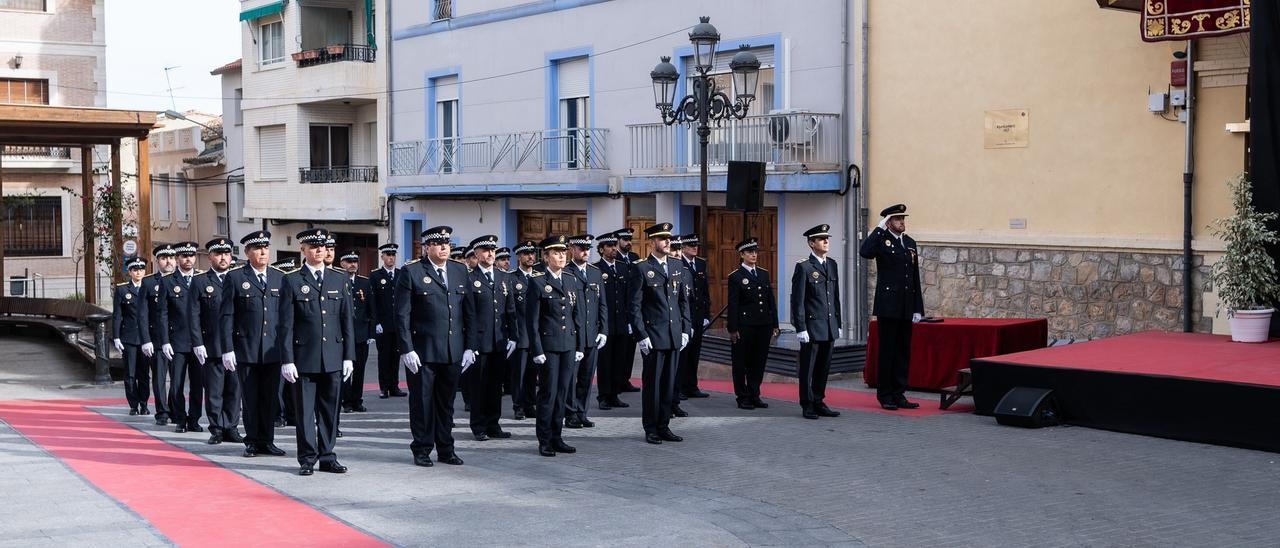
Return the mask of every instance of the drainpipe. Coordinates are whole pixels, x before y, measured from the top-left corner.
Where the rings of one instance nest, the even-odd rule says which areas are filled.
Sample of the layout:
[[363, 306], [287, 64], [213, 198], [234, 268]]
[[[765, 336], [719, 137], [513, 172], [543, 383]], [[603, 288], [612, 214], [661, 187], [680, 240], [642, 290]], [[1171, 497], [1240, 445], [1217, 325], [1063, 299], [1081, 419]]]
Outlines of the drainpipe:
[[385, 191], [390, 182], [390, 162], [389, 157], [390, 143], [394, 133], [394, 122], [395, 118], [392, 114], [394, 105], [393, 82], [393, 74], [391, 62], [394, 42], [391, 25], [394, 0], [387, 0], [384, 4], [385, 17], [383, 19], [385, 51], [384, 60], [386, 89], [384, 110], [386, 114], [384, 128], [386, 138], [382, 144], [382, 154], [380, 154], [379, 163], [383, 163], [386, 176], [383, 179], [384, 193], [386, 197], [387, 209], [388, 233], [387, 242], [396, 242], [396, 226], [394, 214], [394, 197]]
[[1183, 181], [1184, 196], [1183, 253], [1183, 330], [1188, 333], [1193, 331], [1193, 292], [1192, 220], [1192, 198], [1194, 163], [1194, 109], [1196, 94], [1195, 62], [1194, 51], [1195, 40], [1188, 40], [1186, 48], [1188, 64], [1186, 84], [1186, 94], [1185, 151]]
[[[849, 51], [849, 24], [848, 20], [850, 13], [848, 1], [841, 1], [841, 80], [842, 84], [840, 138], [840, 167], [851, 169], [849, 159], [850, 136], [849, 103], [850, 84]], [[842, 233], [844, 246], [843, 253], [844, 259], [842, 267], [845, 272], [855, 272], [857, 267], [856, 255], [853, 251], [857, 237], [851, 237], [857, 225], [853, 212], [855, 208], [850, 202], [851, 196], [847, 194], [849, 189], [846, 185], [845, 194], [842, 201], [843, 209], [842, 219], [844, 226]], [[858, 338], [856, 317], [850, 312], [856, 309], [856, 299], [845, 298], [845, 310], [840, 311], [842, 317], [851, 320], [844, 322], [852, 338]]]
[[[865, 237], [866, 221], [868, 214], [866, 205], [869, 198], [866, 182], [869, 168], [869, 56], [868, 52], [869, 40], [869, 0], [862, 0], [861, 4], [861, 50], [860, 54], [861, 70], [860, 84], [861, 88], [860, 120], [861, 142], [861, 160], [859, 180], [860, 184], [857, 191], [858, 209], [856, 213], [858, 238], [859, 242]], [[858, 264], [857, 279], [858, 298], [849, 300], [858, 304], [856, 331], [859, 340], [866, 341], [870, 315], [870, 307], [867, 302], [869, 281], [866, 261], [855, 254], [855, 258]]]

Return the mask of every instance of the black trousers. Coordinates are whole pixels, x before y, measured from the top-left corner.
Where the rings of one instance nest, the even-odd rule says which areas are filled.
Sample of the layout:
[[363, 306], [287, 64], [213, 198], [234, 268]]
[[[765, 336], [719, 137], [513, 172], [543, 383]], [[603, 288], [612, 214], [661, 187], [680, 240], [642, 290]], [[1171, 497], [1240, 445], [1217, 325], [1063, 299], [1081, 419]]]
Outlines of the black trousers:
[[536, 391], [526, 391], [525, 379], [529, 364], [528, 348], [517, 348], [507, 360], [507, 372], [509, 376], [508, 387], [511, 397], [513, 410], [521, 410], [537, 406], [535, 397]]
[[[520, 384], [521, 397], [520, 401], [526, 411], [526, 415], [531, 415], [536, 416], [537, 398], [538, 387], [540, 386], [541, 371], [542, 367], [532, 363], [532, 357], [530, 349], [516, 352], [522, 352], [525, 356], [522, 362], [523, 366], [523, 372]], [[529, 413], [532, 409], [533, 413]]]
[[580, 418], [584, 418], [589, 408], [590, 394], [593, 377], [596, 373], [600, 351], [590, 345], [584, 353], [584, 358], [577, 363], [571, 390], [567, 398], [567, 407], [566, 412], [570, 415], [576, 415]]
[[626, 355], [627, 350], [630, 346], [630, 335], [622, 334], [609, 335], [605, 347], [597, 351], [596, 366], [597, 399], [601, 401], [618, 397], [625, 380], [629, 377], [631, 361], [634, 355]]
[[469, 416], [469, 423], [473, 434], [500, 432], [499, 422], [502, 406], [502, 381], [507, 376], [505, 348], [500, 351], [478, 355], [475, 364], [468, 368], [468, 372], [465, 376], [469, 376], [471, 384], [470, 391], [471, 412]]
[[677, 390], [681, 393], [689, 394], [698, 390], [698, 369], [700, 358], [700, 353], [703, 340], [703, 330], [699, 327], [694, 329], [694, 333], [687, 346], [680, 352], [679, 363], [676, 375]]
[[620, 394], [626, 386], [630, 386], [630, 380], [638, 343], [643, 338], [637, 338], [636, 335], [628, 335], [625, 339], [627, 348], [623, 351], [623, 355], [618, 363], [620, 370], [616, 371], [616, 389]]
[[131, 409], [139, 409], [147, 405], [150, 395], [150, 374], [148, 360], [142, 352], [140, 346], [125, 343], [122, 355], [125, 368], [125, 376], [124, 385], [126, 398]]
[[894, 401], [904, 396], [907, 387], [913, 323], [908, 319], [900, 319], [877, 317], [879, 354], [877, 368], [877, 399], [882, 402]]
[[799, 402], [802, 408], [808, 409], [823, 402], [825, 397], [825, 390], [830, 367], [833, 341], [802, 343], [799, 358]]
[[[198, 425], [200, 419], [202, 415], [203, 399], [203, 374], [201, 370], [202, 366], [198, 364], [193, 353], [187, 352], [175, 352], [169, 363], [170, 380], [168, 396], [171, 417], [175, 423], [184, 424], [189, 427]], [[186, 382], [190, 383], [189, 398], [186, 393]]]
[[151, 388], [154, 395], [155, 413], [155, 419], [166, 419], [170, 418], [169, 396], [167, 386], [167, 380], [169, 376], [168, 360], [162, 355], [160, 349], [156, 348], [151, 358], [143, 356], [151, 375]]
[[735, 396], [738, 402], [750, 402], [760, 397], [760, 387], [764, 375], [773, 328], [769, 326], [739, 326], [739, 340], [731, 348], [732, 373]]
[[546, 360], [545, 364], [533, 364], [538, 371], [536, 435], [540, 445], [545, 445], [557, 440], [561, 440], [567, 398], [572, 385], [572, 379], [575, 363], [574, 359], [575, 351], [562, 352], [545, 352]]
[[263, 447], [274, 443], [274, 421], [279, 412], [279, 400], [278, 396], [281, 380], [279, 363], [261, 364], [239, 363], [236, 368], [242, 388], [243, 398], [243, 410], [245, 430], [245, 446], [256, 448]]
[[669, 427], [675, 390], [675, 375], [679, 353], [676, 349], [662, 350], [654, 349], [643, 357], [643, 367], [641, 392], [642, 396], [642, 424], [646, 434], [656, 434], [660, 431]]
[[453, 419], [453, 403], [461, 368], [459, 363], [424, 363], [416, 374], [406, 370], [406, 378], [409, 390], [409, 411], [410, 427], [413, 440], [410, 447], [414, 455], [428, 454], [434, 449], [440, 458], [454, 454], [454, 442], [451, 426]]
[[378, 373], [379, 389], [384, 392], [398, 390], [399, 380], [399, 364], [400, 352], [396, 349], [397, 344], [395, 332], [384, 324], [384, 332], [375, 338], [378, 351]]
[[343, 394], [341, 400], [342, 405], [352, 407], [361, 406], [363, 402], [365, 372], [369, 354], [369, 346], [366, 341], [356, 341], [356, 353], [353, 365], [353, 372], [349, 380], [343, 382]]
[[286, 386], [284, 382], [277, 382], [277, 414], [275, 418], [285, 419], [288, 422], [293, 422], [296, 412], [296, 403], [292, 391]]
[[206, 402], [206, 414], [208, 418], [210, 434], [236, 430], [240, 421], [242, 390], [240, 378], [235, 372], [227, 371], [222, 365], [219, 358], [210, 357], [203, 366]]
[[337, 460], [334, 450], [336, 438], [342, 375], [340, 371], [324, 373], [300, 373], [296, 382], [288, 387], [296, 403], [294, 416], [299, 464], [304, 466], [313, 465], [317, 462], [332, 462]]

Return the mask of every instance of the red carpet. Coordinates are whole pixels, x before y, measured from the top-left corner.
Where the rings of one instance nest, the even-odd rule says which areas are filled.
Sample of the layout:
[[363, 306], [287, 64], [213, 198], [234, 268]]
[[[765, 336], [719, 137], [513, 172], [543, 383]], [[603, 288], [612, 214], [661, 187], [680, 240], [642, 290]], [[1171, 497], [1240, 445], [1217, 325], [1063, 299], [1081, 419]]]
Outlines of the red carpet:
[[[244, 543], [247, 532], [253, 531], [253, 546], [291, 545], [300, 546], [383, 546], [382, 542], [303, 503], [205, 459], [100, 414], [85, 406], [120, 405], [124, 400], [0, 401], [0, 419], [59, 459], [107, 495], [113, 497], [146, 520], [173, 543], [184, 546], [226, 546]], [[297, 462], [289, 457], [270, 460], [288, 471]], [[317, 481], [335, 481], [318, 473]]]
[[1280, 387], [1280, 339], [1258, 344], [1234, 343], [1226, 336], [1203, 334], [1145, 332], [1136, 334], [988, 358], [994, 362], [1184, 378]]

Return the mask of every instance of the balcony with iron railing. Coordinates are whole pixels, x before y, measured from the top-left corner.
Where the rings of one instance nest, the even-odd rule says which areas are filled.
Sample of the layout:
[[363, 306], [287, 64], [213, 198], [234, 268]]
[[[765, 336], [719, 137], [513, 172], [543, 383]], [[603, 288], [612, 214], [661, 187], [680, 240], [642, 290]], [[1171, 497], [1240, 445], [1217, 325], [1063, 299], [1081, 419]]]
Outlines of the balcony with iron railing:
[[533, 183], [562, 182], [606, 182], [609, 166], [607, 158], [608, 130], [600, 128], [570, 128], [500, 134], [429, 139], [421, 141], [392, 142], [389, 148], [390, 186], [440, 183], [462, 185], [510, 182], [509, 174], [521, 173], [521, 180]]
[[334, 167], [305, 167], [299, 169], [299, 182], [312, 184], [357, 182], [366, 183], [376, 183], [378, 179], [378, 168], [374, 166], [336, 166]]
[[[711, 127], [707, 158], [708, 167], [714, 171], [726, 169], [730, 161], [745, 161], [764, 162], [768, 171], [800, 173], [823, 171], [838, 171], [840, 167], [840, 115], [802, 112], [749, 116], [741, 120], [725, 120]], [[699, 170], [698, 137], [694, 126], [654, 124], [627, 125], [630, 139], [630, 174], [635, 175], [679, 175], [696, 174]]]
[[371, 63], [376, 61], [376, 49], [367, 45], [349, 44], [338, 44], [295, 52], [292, 56], [299, 68], [346, 61], [353, 61]]
[[0, 166], [7, 170], [32, 170], [53, 171], [70, 170], [77, 165], [77, 160], [72, 157], [72, 148], [66, 147], [36, 146], [25, 146], [5, 145], [0, 160]]

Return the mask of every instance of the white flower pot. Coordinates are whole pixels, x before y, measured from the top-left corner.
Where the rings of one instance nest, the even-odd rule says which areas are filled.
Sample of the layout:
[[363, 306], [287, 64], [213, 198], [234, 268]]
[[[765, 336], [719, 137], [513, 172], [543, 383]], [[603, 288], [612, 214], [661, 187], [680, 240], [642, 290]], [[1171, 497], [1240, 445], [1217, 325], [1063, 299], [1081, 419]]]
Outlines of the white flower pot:
[[1263, 310], [1235, 310], [1229, 321], [1232, 340], [1236, 342], [1257, 343], [1267, 342], [1270, 322], [1274, 309], [1265, 309]]

